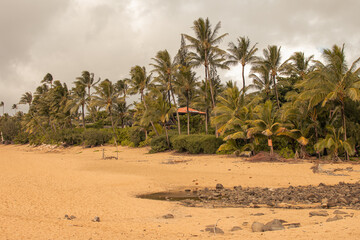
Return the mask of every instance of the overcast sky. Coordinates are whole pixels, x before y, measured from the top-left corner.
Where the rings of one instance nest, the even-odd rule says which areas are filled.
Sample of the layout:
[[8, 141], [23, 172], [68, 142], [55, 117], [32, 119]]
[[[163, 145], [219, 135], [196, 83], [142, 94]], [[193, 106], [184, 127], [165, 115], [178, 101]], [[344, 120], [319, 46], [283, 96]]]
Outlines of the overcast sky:
[[[95, 73], [95, 77], [107, 78], [114, 81], [127, 77], [131, 66], [138, 65], [149, 67], [151, 60], [159, 50], [167, 49], [173, 57], [180, 45], [181, 33], [193, 34], [191, 27], [195, 19], [208, 17], [213, 26], [220, 20], [222, 25], [220, 33], [229, 33], [223, 44], [226, 49], [229, 41], [235, 41], [238, 36], [248, 36], [253, 43], [258, 42], [259, 55], [264, 47], [275, 44], [281, 46], [284, 59], [295, 51], [304, 51], [307, 56], [313, 54], [320, 59], [322, 48], [329, 48], [334, 44], [345, 43], [348, 62], [360, 56], [360, 0], [303, 0], [299, 1], [291, 0], [171, 0], [0, 0], [0, 101], [5, 101], [5, 111], [12, 114], [11, 105], [18, 102], [22, 94], [28, 91], [33, 92], [48, 71], [54, 78], [70, 84], [85, 70]], [[230, 71], [222, 73], [222, 80], [240, 80], [240, 68], [233, 67]]]

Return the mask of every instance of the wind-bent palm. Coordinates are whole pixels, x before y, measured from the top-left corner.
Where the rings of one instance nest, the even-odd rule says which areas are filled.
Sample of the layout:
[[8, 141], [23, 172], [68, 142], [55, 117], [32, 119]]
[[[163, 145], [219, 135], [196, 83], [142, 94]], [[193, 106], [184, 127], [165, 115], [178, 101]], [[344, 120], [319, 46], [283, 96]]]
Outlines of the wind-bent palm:
[[[169, 54], [167, 50], [163, 50], [165, 51], [159, 51], [156, 55], [156, 57], [151, 59], [155, 62], [151, 64], [149, 64], [155, 68], [151, 71], [157, 73], [158, 76], [154, 80], [158, 82], [164, 87], [165, 85], [165, 90], [167, 94], [169, 103], [171, 103], [171, 98], [172, 96], [173, 103], [176, 108], [178, 107], [175, 99], [173, 86], [174, 80], [175, 75], [178, 68], [178, 66], [176, 62], [171, 60], [170, 54]], [[176, 114], [177, 116], [178, 134], [181, 134], [180, 121], [179, 115], [177, 111]]]
[[[250, 41], [248, 37], [239, 37], [237, 40], [237, 46], [235, 43], [231, 42], [229, 43], [229, 47], [228, 51], [230, 52], [229, 56], [229, 60], [226, 62], [231, 65], [237, 65], [239, 62], [242, 66], [242, 71], [243, 89], [245, 89], [245, 77], [244, 75], [245, 65], [253, 62], [256, 60], [255, 53], [257, 52], [258, 48], [256, 48], [257, 43], [251, 47]], [[244, 95], [244, 90], [243, 93]]]
[[87, 71], [83, 71], [81, 77], [77, 77], [76, 79], [77, 81], [75, 82], [81, 85], [84, 85], [87, 89], [87, 102], [90, 103], [91, 99], [91, 88], [96, 86], [100, 81], [101, 79], [99, 78], [96, 82], [94, 79], [94, 73], [90, 73]]
[[28, 104], [29, 106], [29, 110], [30, 112], [30, 108], [32, 103], [33, 97], [31, 92], [28, 92], [24, 93], [20, 99], [19, 104]]
[[53, 83], [52, 85], [53, 81], [53, 76], [49, 73], [47, 73], [44, 77], [42, 81], [40, 82], [43, 83], [50, 84], [50, 85], [52, 89]]
[[296, 52], [286, 61], [287, 63], [285, 67], [287, 72], [289, 75], [294, 74], [302, 80], [304, 80], [307, 75], [313, 70], [313, 66], [311, 65], [310, 64], [314, 57], [314, 55], [308, 56], [310, 57], [305, 57], [305, 54], [302, 52]]
[[82, 120], [83, 128], [85, 128], [85, 113], [86, 96], [86, 92], [85, 85], [82, 84], [78, 82], [75, 82], [75, 87], [72, 89], [70, 97], [70, 101], [68, 101], [67, 108], [70, 112], [72, 114], [77, 113], [80, 107], [81, 107], [82, 115]]

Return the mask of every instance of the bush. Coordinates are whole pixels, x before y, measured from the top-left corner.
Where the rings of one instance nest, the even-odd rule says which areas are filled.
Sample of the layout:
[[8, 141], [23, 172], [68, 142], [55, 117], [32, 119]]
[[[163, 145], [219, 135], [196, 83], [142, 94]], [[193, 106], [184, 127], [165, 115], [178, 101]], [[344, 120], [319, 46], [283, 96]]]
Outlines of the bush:
[[126, 140], [130, 141], [129, 132], [129, 130], [132, 128], [118, 128], [120, 129], [116, 129], [116, 134], [118, 142], [122, 143], [121, 142]]
[[188, 152], [192, 154], [198, 154], [202, 153], [209, 154], [215, 154], [217, 150], [224, 142], [221, 138], [217, 138], [213, 135], [181, 135], [179, 136], [174, 136], [171, 138], [171, 142], [174, 149], [180, 152]]
[[292, 158], [294, 158], [295, 155], [293, 151], [287, 147], [284, 148], [283, 148], [279, 151], [279, 155], [287, 159]]
[[141, 127], [131, 127], [133, 128], [129, 128], [129, 130], [128, 135], [130, 140], [134, 145], [134, 147], [138, 147], [140, 143], [141, 142], [145, 140], [145, 133]]
[[20, 131], [14, 139], [14, 143], [19, 144], [25, 144], [29, 143], [29, 134], [28, 132]]
[[139, 147], [143, 147], [148, 146], [151, 144], [152, 139], [148, 137], [147, 139], [139, 143]]
[[129, 140], [125, 139], [126, 140], [121, 141], [120, 145], [123, 146], [128, 146], [133, 143]]
[[151, 145], [151, 149], [150, 153], [162, 152], [168, 150], [172, 148], [169, 148], [167, 143], [166, 136], [162, 135], [158, 136], [157, 136], [152, 139], [151, 142], [150, 147]]
[[96, 146], [107, 143], [111, 138], [111, 133], [105, 130], [90, 129], [86, 129], [83, 134], [84, 142], [85, 145]]

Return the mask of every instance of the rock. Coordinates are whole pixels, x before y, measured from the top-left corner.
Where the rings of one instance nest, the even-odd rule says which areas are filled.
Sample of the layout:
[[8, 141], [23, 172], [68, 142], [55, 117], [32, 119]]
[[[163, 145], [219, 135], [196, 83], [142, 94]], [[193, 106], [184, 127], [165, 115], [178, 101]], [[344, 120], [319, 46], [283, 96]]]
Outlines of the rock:
[[187, 215], [184, 217], [192, 217], [192, 215]]
[[332, 213], [335, 214], [348, 214], [348, 213], [340, 210], [336, 210]]
[[100, 222], [100, 218], [97, 216], [95, 216], [94, 219], [91, 220], [94, 222]]
[[288, 224], [284, 224], [284, 226], [285, 226], [289, 229], [294, 228], [298, 228], [302, 225], [299, 223], [290, 223]]
[[330, 222], [340, 220], [344, 218], [340, 215], [336, 215], [332, 218], [328, 218], [326, 221], [326, 222]]
[[309, 214], [310, 217], [317, 216], [328, 216], [329, 214], [325, 211], [313, 211], [309, 212]]
[[254, 222], [251, 227], [252, 231], [255, 232], [264, 232], [264, 225], [263, 223], [255, 222]]
[[282, 221], [278, 219], [275, 219], [265, 224], [265, 226], [263, 228], [264, 231], [274, 231], [281, 230], [285, 229], [283, 225], [282, 226]]
[[266, 214], [263, 213], [258, 213], [254, 214], [250, 214], [253, 216], [261, 216]]
[[72, 220], [76, 218], [76, 216], [72, 215], [70, 216], [66, 214], [64, 217], [64, 218], [68, 220]]
[[224, 234], [224, 231], [220, 228], [216, 227], [213, 225], [207, 225], [205, 229], [206, 232], [208, 232], [216, 234]]
[[235, 226], [229, 231], [233, 231], [231, 232], [236, 231], [242, 230], [242, 228], [238, 226]]
[[218, 183], [216, 186], [216, 190], [220, 190], [224, 189], [224, 186], [222, 184]]
[[247, 226], [248, 224], [248, 222], [244, 222], [243, 221], [242, 226]]
[[174, 215], [172, 214], [167, 214], [163, 216], [161, 216], [165, 219], [173, 219], [174, 217]]

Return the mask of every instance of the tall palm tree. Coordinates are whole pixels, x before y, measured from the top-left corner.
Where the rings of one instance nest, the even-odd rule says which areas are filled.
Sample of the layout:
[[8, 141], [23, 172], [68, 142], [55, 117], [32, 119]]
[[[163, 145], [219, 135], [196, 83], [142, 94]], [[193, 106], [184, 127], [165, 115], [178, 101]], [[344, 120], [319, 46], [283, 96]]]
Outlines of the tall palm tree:
[[253, 82], [253, 83], [249, 85], [249, 88], [252, 88], [257, 90], [261, 93], [265, 93], [266, 98], [264, 99], [269, 100], [269, 95], [271, 91], [272, 80], [270, 74], [270, 69], [265, 65], [258, 65], [253, 67], [251, 71], [250, 78], [252, 78]]
[[106, 79], [105, 80], [101, 82], [98, 86], [95, 86], [97, 96], [96, 94], [93, 99], [93, 105], [97, 105], [101, 107], [104, 107], [105, 109], [108, 113], [110, 117], [111, 122], [116, 146], [117, 156], [117, 160], [118, 158], [118, 151], [117, 136], [115, 130], [115, 126], [113, 118], [113, 111], [114, 105], [118, 103], [120, 101], [119, 96], [119, 92], [116, 91], [114, 85], [110, 80]]
[[24, 93], [20, 99], [19, 104], [27, 104], [29, 105], [29, 109], [30, 111], [30, 107], [32, 103], [33, 97], [31, 92], [26, 92], [25, 95]]
[[43, 83], [50, 84], [50, 85], [52, 89], [53, 83], [53, 76], [49, 73], [47, 73], [44, 77], [42, 81], [40, 82]]
[[254, 63], [257, 65], [264, 65], [268, 68], [270, 69], [271, 78], [274, 85], [274, 87], [277, 103], [278, 108], [280, 108], [279, 96], [278, 92], [276, 79], [277, 75], [283, 71], [284, 71], [285, 67], [286, 67], [286, 63], [281, 63], [281, 51], [280, 53], [281, 47], [274, 45], [270, 45], [272, 46], [268, 46], [268, 48], [263, 50], [263, 55], [265, 56], [258, 58], [258, 60]]
[[[96, 82], [94, 79], [94, 73], [90, 73], [87, 71], [83, 71], [81, 77], [77, 77], [76, 79], [78, 83], [84, 85], [87, 89], [88, 99], [91, 95], [91, 87], [94, 87], [100, 82], [101, 78], [99, 78]], [[89, 103], [90, 101], [90, 99], [89, 98]]]
[[18, 105], [17, 104], [13, 104], [12, 107], [13, 110], [15, 110], [15, 115], [16, 113], [17, 108], [18, 110]]
[[188, 68], [182, 68], [184, 69], [180, 70], [177, 76], [177, 80], [175, 83], [176, 88], [178, 93], [180, 97], [185, 98], [186, 105], [187, 111], [187, 135], [190, 135], [190, 116], [189, 107], [191, 103], [191, 101], [194, 97], [198, 86], [199, 86], [195, 72], [193, 72]]
[[84, 129], [86, 128], [85, 117], [85, 112], [86, 96], [86, 92], [85, 85], [82, 84], [78, 82], [75, 82], [75, 86], [72, 90], [72, 94], [70, 96], [70, 101], [68, 101], [67, 105], [67, 109], [71, 111], [69, 112], [72, 114], [77, 113], [80, 107], [81, 107], [82, 120], [82, 124]]
[[[172, 61], [170, 55], [167, 50], [165, 50], [157, 52], [156, 57], [151, 59], [155, 62], [151, 64], [149, 64], [155, 68], [151, 71], [157, 73], [158, 77], [156, 78], [155, 79], [162, 84], [166, 86], [167, 96], [168, 94], [169, 103], [171, 103], [171, 98], [172, 96], [173, 103], [176, 108], [178, 107], [174, 94], [173, 84], [175, 75], [178, 67], [176, 61]], [[176, 110], [177, 122], [178, 132], [179, 136], [181, 134], [180, 121], [179, 115], [177, 111]]]
[[314, 57], [314, 55], [308, 56], [310, 57], [305, 57], [305, 56], [304, 52], [296, 52], [285, 62], [289, 63], [286, 66], [287, 70], [289, 74], [294, 74], [300, 78], [302, 80], [313, 70], [313, 66], [310, 64]]
[[[148, 107], [145, 98], [145, 94], [146, 90], [150, 87], [151, 83], [151, 78], [152, 74], [148, 75], [147, 75], [145, 67], [141, 67], [137, 65], [137, 66], [131, 68], [130, 73], [131, 78], [130, 85], [130, 94], [140, 94], [140, 98], [142, 103], [144, 104], [145, 109], [146, 111]], [[150, 122], [156, 135], [159, 135], [152, 120]]]
[[[249, 38], [244, 36], [245, 37], [239, 37], [237, 40], [237, 46], [235, 43], [231, 42], [229, 43], [229, 47], [228, 51], [230, 52], [229, 56], [229, 60], [227, 62], [228, 64], [233, 65], [240, 63], [242, 67], [242, 71], [243, 89], [245, 89], [245, 78], [244, 73], [245, 69], [245, 65], [254, 62], [256, 59], [255, 54], [259, 48], [255, 48], [257, 44], [251, 46]], [[242, 93], [244, 94], [244, 90]]]
[[226, 53], [224, 50], [220, 49], [218, 45], [228, 34], [226, 33], [219, 36], [218, 37], [218, 33], [221, 27], [221, 22], [218, 22], [215, 26], [213, 30], [212, 28], [209, 19], [204, 20], [202, 17], [194, 21], [192, 29], [194, 29], [195, 37], [185, 34], [182, 35], [191, 43], [187, 47], [195, 51], [191, 54], [191, 57], [195, 66], [203, 65], [205, 72], [205, 83], [210, 85], [210, 90], [212, 103], [212, 107], [215, 108], [215, 100], [212, 82], [208, 79], [210, 79], [210, 65], [221, 65], [225, 68], [227, 67], [221, 63], [226, 59], [224, 57]]

